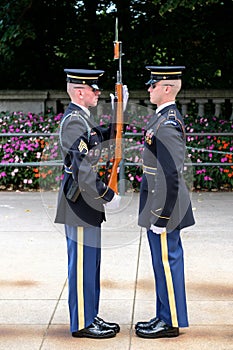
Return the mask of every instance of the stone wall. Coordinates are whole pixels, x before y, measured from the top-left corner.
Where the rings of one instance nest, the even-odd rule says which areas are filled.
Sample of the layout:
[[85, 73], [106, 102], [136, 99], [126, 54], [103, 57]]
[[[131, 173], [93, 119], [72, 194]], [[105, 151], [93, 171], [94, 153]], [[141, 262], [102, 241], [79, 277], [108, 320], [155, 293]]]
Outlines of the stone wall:
[[[57, 113], [63, 112], [69, 102], [69, 98], [66, 92], [53, 90], [49, 91], [41, 91], [37, 90], [33, 91], [23, 90], [0, 90], [0, 111], [8, 112], [21, 111], [25, 113], [31, 112], [34, 113], [44, 113], [48, 108], [53, 108], [54, 112]], [[233, 119], [233, 90], [182, 90], [177, 97], [177, 101], [180, 106], [182, 114], [184, 115], [194, 111], [197, 115], [202, 116], [209, 113], [218, 116], [222, 114], [229, 118]], [[130, 91], [129, 106], [132, 109], [134, 105], [139, 105], [154, 109], [149, 100], [149, 95], [146, 89], [139, 91]], [[99, 106], [101, 110], [101, 103], [111, 102], [109, 98], [110, 91], [103, 91], [101, 95]]]

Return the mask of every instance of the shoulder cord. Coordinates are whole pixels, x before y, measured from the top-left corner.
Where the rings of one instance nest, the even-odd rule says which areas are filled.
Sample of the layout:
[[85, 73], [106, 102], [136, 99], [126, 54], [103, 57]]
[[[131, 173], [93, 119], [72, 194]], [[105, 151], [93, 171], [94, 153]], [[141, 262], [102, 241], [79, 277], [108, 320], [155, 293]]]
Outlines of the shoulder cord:
[[186, 133], [185, 128], [182, 122], [177, 118], [178, 119], [174, 119], [180, 124], [182, 131], [184, 140], [186, 137]]

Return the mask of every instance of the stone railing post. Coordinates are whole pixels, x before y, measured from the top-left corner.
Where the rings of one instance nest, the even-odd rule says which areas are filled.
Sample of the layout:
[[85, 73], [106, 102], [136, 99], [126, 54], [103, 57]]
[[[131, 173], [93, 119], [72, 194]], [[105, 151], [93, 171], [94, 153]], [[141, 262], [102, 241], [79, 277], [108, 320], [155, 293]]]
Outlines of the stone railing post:
[[231, 107], [232, 108], [231, 113], [230, 120], [233, 120], [233, 99], [230, 99]]
[[196, 99], [196, 103], [198, 104], [198, 116], [200, 117], [204, 116], [204, 106], [207, 102], [208, 104], [208, 99]]
[[187, 115], [188, 111], [188, 104], [192, 101], [189, 99], [179, 99], [179, 103], [181, 104], [181, 113], [183, 116]]
[[215, 116], [218, 117], [220, 116], [221, 112], [221, 104], [225, 102], [225, 100], [223, 99], [216, 98], [218, 99], [213, 99], [212, 101], [215, 105]]

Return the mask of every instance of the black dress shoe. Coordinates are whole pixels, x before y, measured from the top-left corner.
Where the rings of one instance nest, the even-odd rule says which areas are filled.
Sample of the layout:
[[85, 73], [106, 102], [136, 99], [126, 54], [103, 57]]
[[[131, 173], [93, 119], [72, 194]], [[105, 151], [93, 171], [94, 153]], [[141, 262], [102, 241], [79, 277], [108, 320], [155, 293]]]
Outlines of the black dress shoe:
[[97, 323], [95, 324], [99, 325], [106, 329], [111, 329], [115, 331], [117, 333], [119, 333], [120, 329], [120, 326], [116, 323], [112, 323], [104, 321], [104, 320], [97, 316], [96, 318], [95, 316], [94, 323]]
[[179, 336], [179, 329], [178, 327], [174, 327], [167, 325], [164, 321], [160, 320], [153, 326], [151, 326], [147, 328], [138, 328], [136, 329], [136, 333], [139, 337], [146, 338], [158, 338], [175, 337]]
[[153, 318], [150, 320], [146, 322], [137, 322], [135, 326], [135, 330], [136, 329], [140, 328], [143, 329], [153, 326], [158, 322], [159, 322], [159, 318], [155, 317], [156, 318]]
[[86, 328], [83, 329], [75, 332], [72, 332], [72, 336], [82, 338], [82, 337], [99, 339], [110, 338], [117, 336], [115, 331], [111, 329], [107, 329], [102, 326], [97, 324], [93, 322], [91, 325]]

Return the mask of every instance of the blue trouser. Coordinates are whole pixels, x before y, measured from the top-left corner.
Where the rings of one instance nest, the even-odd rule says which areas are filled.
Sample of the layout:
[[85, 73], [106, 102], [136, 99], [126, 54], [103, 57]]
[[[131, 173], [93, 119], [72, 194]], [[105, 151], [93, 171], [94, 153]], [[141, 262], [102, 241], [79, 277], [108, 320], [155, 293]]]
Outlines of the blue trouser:
[[154, 272], [156, 289], [156, 316], [171, 326], [176, 327], [188, 327], [188, 323], [185, 288], [184, 269], [183, 250], [179, 230], [175, 230], [169, 233], [155, 234], [150, 229], [147, 233], [151, 252], [153, 268]]
[[99, 308], [100, 288], [100, 280], [101, 244], [101, 227], [76, 227], [65, 225], [65, 229], [67, 242], [68, 262], [68, 298], [70, 318], [70, 330], [73, 332], [88, 327], [94, 320], [98, 313]]

